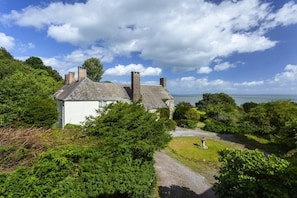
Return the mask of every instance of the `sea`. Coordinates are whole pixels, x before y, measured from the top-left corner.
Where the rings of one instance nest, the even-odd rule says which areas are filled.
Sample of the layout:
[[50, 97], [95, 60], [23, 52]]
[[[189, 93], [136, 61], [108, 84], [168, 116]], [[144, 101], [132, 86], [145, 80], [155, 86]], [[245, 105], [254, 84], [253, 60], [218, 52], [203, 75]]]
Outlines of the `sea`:
[[[227, 94], [230, 96], [234, 99], [237, 105], [239, 106], [245, 103], [249, 102], [262, 103], [274, 101], [279, 100], [290, 100], [296, 103], [297, 103], [297, 95], [235, 95]], [[195, 102], [196, 103], [201, 100], [202, 100], [202, 94], [200, 95], [173, 95], [175, 101], [175, 105], [176, 105], [181, 102], [187, 102], [195, 106]]]

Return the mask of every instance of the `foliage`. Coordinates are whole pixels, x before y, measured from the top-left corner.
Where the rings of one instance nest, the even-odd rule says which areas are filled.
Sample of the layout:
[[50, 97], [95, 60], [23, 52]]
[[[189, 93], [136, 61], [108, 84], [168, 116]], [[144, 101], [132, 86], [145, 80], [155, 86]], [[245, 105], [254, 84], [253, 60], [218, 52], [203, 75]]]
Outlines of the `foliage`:
[[216, 116], [217, 111], [222, 110], [228, 112], [232, 111], [237, 108], [237, 106], [234, 99], [228, 95], [224, 93], [214, 93], [216, 94], [205, 93], [203, 96], [202, 100], [196, 103], [196, 107], [200, 110], [207, 112], [211, 116], [213, 112], [213, 116]]
[[[5, 78], [11, 75], [15, 72], [17, 71], [26, 72], [30, 72], [34, 69], [32, 69], [24, 64], [22, 62], [11, 59], [5, 58], [0, 58], [0, 81]], [[0, 57], [1, 55], [1, 50], [0, 52]]]
[[197, 127], [197, 124], [200, 118], [200, 112], [189, 103], [183, 102], [180, 103], [175, 106], [175, 111], [173, 115], [173, 118], [176, 122], [178, 126], [189, 128], [193, 128], [192, 129]]
[[245, 103], [241, 105], [244, 111], [244, 112], [249, 113], [251, 109], [257, 106], [259, 104], [252, 102], [249, 102]]
[[60, 75], [56, 70], [53, 70], [51, 66], [45, 66], [42, 60], [38, 57], [31, 56], [31, 57], [25, 60], [25, 63], [35, 69], [41, 69], [47, 71], [49, 75], [50, 76], [56, 80], [57, 81], [62, 81], [63, 79]]
[[258, 104], [251, 102], [243, 104], [241, 108], [237, 107], [234, 100], [229, 95], [222, 93], [217, 94], [203, 94], [203, 99], [196, 103], [196, 108], [207, 113], [201, 117], [205, 124], [204, 128], [205, 130], [219, 133], [229, 133], [252, 134], [264, 137], [281, 144], [288, 150], [296, 147], [296, 126], [297, 104], [288, 100], [281, 100]]
[[205, 125], [204, 129], [206, 130], [215, 132], [220, 133], [237, 133], [238, 131], [238, 122], [241, 116], [236, 104], [233, 98], [228, 95], [224, 93], [217, 93], [213, 94], [205, 93], [207, 94], [203, 94], [203, 99], [196, 103], [196, 107], [199, 108], [197, 109], [206, 113], [203, 117], [205, 120]]
[[279, 141], [283, 143], [283, 144], [287, 144], [290, 148], [297, 148], [297, 116], [296, 118], [292, 118], [292, 119], [286, 122], [285, 123], [283, 127], [281, 128], [280, 133], [280, 137]]
[[0, 59], [13, 59], [13, 57], [5, 48], [1, 47], [0, 48]]
[[154, 170], [152, 162], [139, 160], [133, 160], [125, 156], [118, 156], [115, 158], [111, 158], [98, 151], [99, 148], [84, 148], [72, 146], [63, 146], [59, 148], [49, 150], [40, 156], [37, 163], [31, 168], [20, 168], [8, 175], [6, 174], [2, 175], [2, 182], [0, 185], [0, 196], [7, 197], [148, 197], [152, 192], [154, 185]]
[[174, 131], [176, 128], [176, 122], [174, 120], [170, 119], [170, 112], [169, 108], [161, 108], [157, 110], [157, 113], [161, 119], [164, 119], [165, 125], [168, 131]]
[[[159, 119], [156, 114], [150, 113], [143, 108], [139, 103], [118, 103], [109, 105], [102, 113], [100, 117], [89, 118], [87, 122], [84, 126], [84, 132], [79, 132], [76, 134], [68, 134], [65, 138], [65, 133], [60, 133], [58, 141], [54, 142], [60, 142], [61, 137], [71, 140], [53, 147], [38, 157], [38, 161], [31, 166], [21, 167], [15, 171], [0, 174], [0, 196], [7, 197], [149, 197], [153, 194], [156, 183], [154, 167], [153, 153], [157, 150], [164, 148], [171, 137], [166, 130], [163, 119]], [[82, 138], [86, 141], [82, 146], [76, 142]], [[2, 148], [6, 152], [9, 148]], [[51, 138], [56, 135], [52, 134]]]
[[99, 59], [97, 58], [92, 57], [84, 61], [82, 68], [86, 69], [87, 71], [87, 77], [92, 80], [97, 82], [100, 81], [104, 72], [103, 69], [103, 65], [101, 64]]
[[289, 197], [289, 187], [286, 183], [282, 183], [282, 179], [289, 164], [289, 162], [274, 155], [265, 156], [264, 153], [257, 150], [243, 150], [225, 149], [220, 151], [219, 152], [219, 160], [222, 164], [220, 168], [220, 175], [215, 179], [219, 181], [214, 186], [214, 190], [219, 197]]
[[90, 134], [100, 137], [101, 143], [109, 152], [115, 155], [126, 155], [130, 156], [134, 159], [141, 158], [139, 159], [152, 160], [154, 151], [164, 148], [171, 138], [171, 136], [167, 133], [163, 118], [159, 120], [156, 114], [146, 111], [140, 103], [134, 103], [130, 104], [126, 103], [114, 103], [109, 105], [102, 111], [98, 117], [94, 118], [90, 117], [85, 124], [85, 130]]
[[42, 99], [36, 98], [32, 98], [28, 100], [28, 103], [33, 105], [28, 105], [24, 107], [23, 119], [20, 121], [20, 125], [24, 126], [45, 127], [49, 128], [57, 121], [58, 115], [56, 104], [51, 98], [46, 98]]
[[[42, 127], [44, 123], [46, 128], [47, 127], [54, 123], [57, 117], [54, 99], [50, 99], [51, 94], [58, 88], [59, 84], [44, 71], [40, 70], [36, 70], [30, 73], [25, 73], [20, 71], [16, 71], [11, 75], [7, 77], [0, 81], [0, 114], [0, 126], [19, 126], [35, 124]], [[41, 115], [45, 112], [42, 110], [47, 110], [48, 115], [44, 115], [37, 119], [39, 120], [32, 120], [31, 116], [33, 111], [40, 113], [37, 115]], [[36, 104], [33, 102], [42, 102], [42, 104]], [[48, 106], [41, 106], [45, 104]]]
[[244, 115], [241, 124], [241, 130], [245, 133], [253, 134], [263, 136], [271, 139], [284, 145], [289, 148], [296, 148], [295, 139], [296, 131], [297, 127], [296, 123], [297, 109], [297, 104], [291, 101], [287, 100], [280, 100], [264, 103], [259, 104], [252, 108], [246, 113]]
[[176, 125], [177, 125], [175, 121], [171, 119], [167, 119], [166, 121], [165, 119], [165, 124], [168, 131], [175, 131], [176, 129]]

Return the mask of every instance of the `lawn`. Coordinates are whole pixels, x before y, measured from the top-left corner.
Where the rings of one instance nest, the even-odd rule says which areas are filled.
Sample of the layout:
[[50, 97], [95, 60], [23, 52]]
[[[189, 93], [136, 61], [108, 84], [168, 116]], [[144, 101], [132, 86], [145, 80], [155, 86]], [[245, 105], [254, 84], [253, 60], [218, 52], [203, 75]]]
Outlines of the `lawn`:
[[218, 151], [226, 148], [230, 148], [234, 147], [230, 145], [217, 140], [213, 140], [207, 139], [206, 142], [207, 149], [201, 148], [201, 139], [197, 137], [178, 137], [173, 139], [165, 150], [166, 153], [192, 169], [197, 172], [204, 176], [212, 185], [215, 181], [213, 176], [218, 173], [219, 168], [218, 155]]

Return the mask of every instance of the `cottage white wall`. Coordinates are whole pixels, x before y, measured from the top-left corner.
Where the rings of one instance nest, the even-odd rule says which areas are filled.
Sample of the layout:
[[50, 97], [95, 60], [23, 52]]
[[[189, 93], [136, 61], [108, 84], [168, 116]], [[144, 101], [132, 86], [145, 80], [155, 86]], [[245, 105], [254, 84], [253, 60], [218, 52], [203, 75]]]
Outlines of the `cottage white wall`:
[[100, 108], [99, 103], [101, 102], [95, 101], [65, 101], [64, 104], [64, 118], [65, 122], [63, 124], [64, 126], [69, 123], [74, 124], [80, 124], [84, 121], [87, 116], [92, 116], [90, 115], [96, 116], [96, 110]]

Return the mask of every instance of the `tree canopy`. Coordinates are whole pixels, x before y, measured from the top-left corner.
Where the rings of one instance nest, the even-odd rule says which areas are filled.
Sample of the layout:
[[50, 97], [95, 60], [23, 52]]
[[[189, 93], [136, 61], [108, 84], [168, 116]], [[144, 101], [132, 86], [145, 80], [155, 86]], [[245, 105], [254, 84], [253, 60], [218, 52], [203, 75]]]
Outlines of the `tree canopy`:
[[104, 111], [100, 112], [100, 116], [96, 117], [97, 118], [90, 117], [85, 124], [85, 127], [88, 133], [100, 137], [102, 144], [106, 146], [111, 153], [119, 155], [128, 155], [134, 158], [139, 158], [147, 160], [151, 160], [155, 151], [163, 148], [170, 141], [171, 137], [167, 132], [164, 121], [163, 119], [158, 119], [157, 114], [147, 112], [140, 103], [134, 103], [130, 104], [126, 103], [116, 103], [114, 104], [110, 104]]
[[205, 124], [205, 130], [222, 133], [234, 133], [238, 132], [238, 128], [237, 127], [240, 116], [237, 106], [233, 98], [228, 95], [224, 93], [217, 93], [213, 94], [205, 93], [207, 94], [203, 94], [203, 99], [196, 103], [196, 105], [197, 109], [206, 113], [204, 120]]
[[[217, 182], [214, 186], [215, 191], [218, 196], [224, 198], [235, 197], [253, 197], [257, 198], [274, 197], [295, 197], [296, 180], [289, 181], [288, 175], [293, 173], [291, 167], [289, 168], [290, 163], [288, 161], [272, 155], [265, 156], [265, 153], [255, 150], [243, 150], [245, 151], [230, 149], [226, 149], [219, 152], [219, 160], [222, 164], [220, 168], [220, 175], [216, 177]], [[296, 176], [296, 172], [292, 175]]]
[[[44, 66], [40, 58], [34, 57], [29, 58], [28, 61], [33, 64], [31, 65], [21, 61], [15, 60], [12, 57], [5, 49], [1, 49], [0, 52], [0, 106], [0, 127], [15, 126], [26, 126], [49, 127], [57, 121], [57, 113], [55, 101], [51, 97], [54, 92], [61, 86], [61, 82], [56, 80], [55, 76], [50, 75], [48, 71], [48, 66]], [[32, 65], [36, 65], [35, 69]]]
[[47, 71], [49, 75], [55, 79], [57, 81], [62, 81], [63, 79], [57, 71], [55, 70], [50, 66], [45, 66], [42, 60], [38, 57], [31, 56], [31, 57], [26, 60], [25, 59], [25, 63], [31, 66], [32, 68], [37, 69], [41, 69]]
[[101, 64], [99, 59], [97, 58], [92, 57], [84, 61], [82, 68], [86, 69], [87, 71], [87, 77], [92, 80], [97, 82], [100, 81], [104, 72], [103, 69], [103, 65]]

